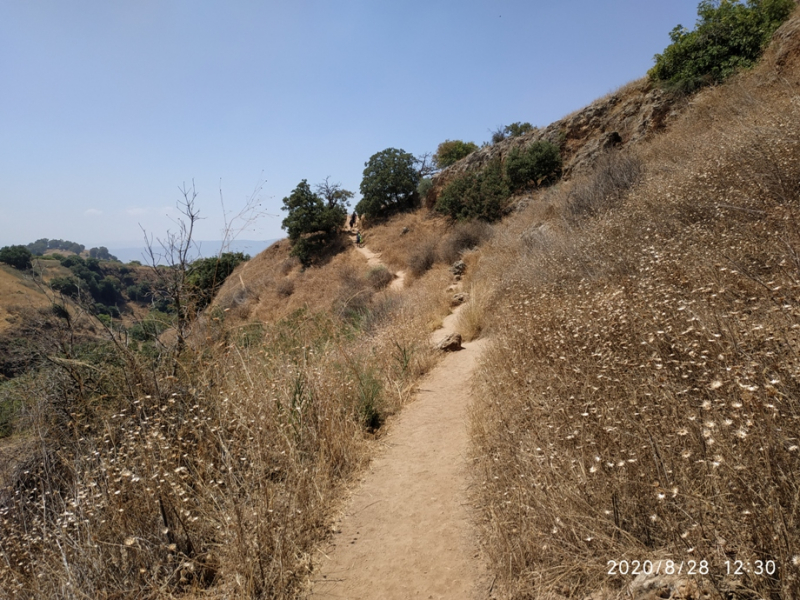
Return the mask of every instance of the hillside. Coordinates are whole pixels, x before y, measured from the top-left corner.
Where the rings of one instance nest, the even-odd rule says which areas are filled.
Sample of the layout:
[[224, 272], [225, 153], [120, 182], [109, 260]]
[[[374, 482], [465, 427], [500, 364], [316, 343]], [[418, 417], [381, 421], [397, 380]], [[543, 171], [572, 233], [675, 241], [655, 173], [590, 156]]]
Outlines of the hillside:
[[[0, 264], [0, 334], [14, 324], [16, 315], [24, 308], [39, 308], [49, 306], [50, 303], [45, 294], [34, 285], [30, 280], [25, 278], [23, 273], [4, 264]], [[49, 263], [55, 262], [55, 266], [59, 264], [55, 261], [41, 261]]]
[[[483, 300], [483, 325], [498, 342], [488, 351], [478, 383], [482, 399], [476, 403], [473, 424], [477, 500], [483, 507], [485, 548], [510, 598], [614, 597], [627, 591], [635, 597], [712, 598], [797, 597], [798, 499], [798, 330], [797, 211], [800, 198], [800, 122], [796, 92], [800, 77], [797, 13], [779, 31], [760, 65], [723, 85], [700, 92], [662, 135], [601, 159], [594, 169], [538, 196], [483, 251], [472, 281], [488, 290]], [[708, 565], [704, 577], [624, 575], [635, 564], [666, 565], [667, 560]], [[770, 564], [770, 573], [742, 566]]]
[[[0, 587], [9, 598], [251, 598], [354, 597], [409, 597], [412, 583], [432, 597], [468, 593], [497, 600], [742, 599], [800, 597], [800, 361], [800, 214], [800, 14], [795, 10], [755, 68], [691, 96], [674, 96], [640, 79], [545, 128], [480, 149], [437, 175], [424, 207], [365, 223], [366, 248], [357, 249], [347, 228], [304, 270], [284, 239], [236, 267], [204, 312], [174, 312], [141, 343], [76, 309], [96, 329], [86, 337], [72, 315], [59, 312], [40, 328], [47, 362], [0, 384]], [[515, 195], [505, 218], [496, 223], [450, 221], [430, 210], [436, 196], [456, 175], [475, 171], [540, 138], [561, 145], [564, 175], [558, 182]], [[0, 269], [0, 324], [24, 313], [12, 306], [46, 307], [17, 273]], [[464, 337], [466, 351], [443, 354], [430, 335], [444, 323]], [[421, 538], [439, 557], [414, 549]], [[456, 535], [447, 526], [458, 512]]]

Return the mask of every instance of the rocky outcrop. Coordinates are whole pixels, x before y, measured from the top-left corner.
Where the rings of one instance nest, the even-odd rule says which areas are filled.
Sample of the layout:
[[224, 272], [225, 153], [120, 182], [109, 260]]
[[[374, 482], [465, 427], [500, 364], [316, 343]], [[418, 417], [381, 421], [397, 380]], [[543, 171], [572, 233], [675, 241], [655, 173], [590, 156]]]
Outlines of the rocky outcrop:
[[449, 352], [461, 350], [462, 348], [462, 336], [458, 333], [451, 333], [439, 342], [437, 346], [440, 350]]
[[670, 121], [676, 117], [687, 102], [652, 86], [646, 78], [634, 82], [572, 114], [543, 128], [481, 148], [434, 176], [431, 189], [424, 201], [430, 208], [446, 184], [460, 174], [481, 169], [494, 160], [502, 160], [514, 148], [521, 148], [539, 140], [547, 140], [562, 147], [563, 175], [566, 179], [572, 175], [589, 169], [600, 154], [610, 148], [627, 146], [638, 142], [667, 126]]

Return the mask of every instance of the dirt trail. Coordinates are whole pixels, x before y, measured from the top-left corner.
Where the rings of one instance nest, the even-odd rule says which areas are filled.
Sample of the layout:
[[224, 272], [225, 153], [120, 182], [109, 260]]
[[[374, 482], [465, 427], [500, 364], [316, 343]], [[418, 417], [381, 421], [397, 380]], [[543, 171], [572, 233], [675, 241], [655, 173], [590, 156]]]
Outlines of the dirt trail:
[[[472, 528], [467, 495], [467, 409], [470, 399], [470, 376], [483, 347], [481, 340], [464, 345], [464, 350], [448, 354], [421, 382], [415, 398], [391, 425], [380, 452], [356, 489], [329, 545], [317, 558], [311, 599], [388, 600], [416, 598], [427, 599], [466, 599], [487, 597], [488, 586]], [[438, 340], [451, 331], [456, 317], [453, 313], [431, 339]]]

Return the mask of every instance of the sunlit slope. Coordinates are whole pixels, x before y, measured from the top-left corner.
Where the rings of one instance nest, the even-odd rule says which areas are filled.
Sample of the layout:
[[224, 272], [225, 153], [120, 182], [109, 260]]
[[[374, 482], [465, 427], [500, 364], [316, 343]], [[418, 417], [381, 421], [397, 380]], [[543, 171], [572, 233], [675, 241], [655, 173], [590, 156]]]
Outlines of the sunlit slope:
[[[511, 597], [582, 597], [603, 587], [612, 595], [633, 582], [631, 575], [609, 574], [610, 560], [707, 563], [702, 574], [682, 582], [687, 597], [703, 597], [700, 590], [735, 598], [800, 596], [796, 567], [800, 527], [800, 336], [800, 100], [800, 20], [796, 15], [780, 29], [759, 66], [693, 98], [685, 112], [660, 136], [623, 154], [609, 154], [589, 173], [538, 196], [525, 212], [507, 222], [504, 233], [483, 254], [473, 281], [492, 285], [483, 319], [495, 338], [479, 382], [482, 391], [473, 422], [479, 496], [484, 512], [486, 549]], [[678, 582], [664, 578], [663, 570], [654, 590], [677, 590]], [[762, 568], [734, 575], [736, 561]]]

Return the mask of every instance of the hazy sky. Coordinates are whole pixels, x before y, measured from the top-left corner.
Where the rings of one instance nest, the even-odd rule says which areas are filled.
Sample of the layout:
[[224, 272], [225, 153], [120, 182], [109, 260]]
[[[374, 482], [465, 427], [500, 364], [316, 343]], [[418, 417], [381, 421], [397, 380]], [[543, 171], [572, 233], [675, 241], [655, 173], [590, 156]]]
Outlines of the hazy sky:
[[194, 182], [202, 218], [197, 239], [219, 239], [223, 225], [219, 188], [230, 211], [241, 205], [257, 189], [266, 215], [240, 237], [244, 239], [283, 238], [281, 202], [303, 178], [315, 184], [329, 177], [357, 194], [364, 165], [371, 155], [390, 146], [416, 154], [431, 152], [446, 138], [482, 143], [499, 126], [520, 120], [543, 126], [644, 74], [669, 41], [668, 33], [677, 23], [693, 27], [698, 0], [293, 0], [277, 1], [133, 0], [0, 0], [0, 244], [27, 243], [41, 237], [69, 239], [89, 246], [142, 240], [140, 225], [158, 235], [175, 226], [168, 220], [183, 184]]

